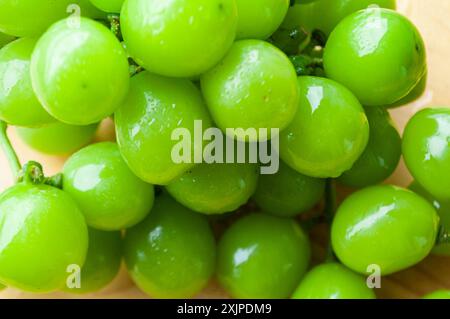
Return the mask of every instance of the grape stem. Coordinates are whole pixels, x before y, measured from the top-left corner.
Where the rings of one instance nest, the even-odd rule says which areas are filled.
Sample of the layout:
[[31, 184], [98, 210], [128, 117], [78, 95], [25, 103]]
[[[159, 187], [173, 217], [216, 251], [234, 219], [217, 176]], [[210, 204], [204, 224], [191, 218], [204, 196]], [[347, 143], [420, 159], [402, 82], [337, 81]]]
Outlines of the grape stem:
[[[324, 216], [326, 221], [330, 228], [333, 220], [336, 209], [336, 190], [335, 181], [331, 178], [326, 180], [325, 193], [325, 201]], [[327, 249], [326, 262], [332, 262], [336, 260], [332, 247], [331, 242], [331, 237]]]
[[7, 132], [7, 125], [4, 121], [0, 121], [0, 141], [1, 147], [6, 157], [15, 180], [18, 180], [21, 174], [21, 165], [18, 157], [8, 137]]

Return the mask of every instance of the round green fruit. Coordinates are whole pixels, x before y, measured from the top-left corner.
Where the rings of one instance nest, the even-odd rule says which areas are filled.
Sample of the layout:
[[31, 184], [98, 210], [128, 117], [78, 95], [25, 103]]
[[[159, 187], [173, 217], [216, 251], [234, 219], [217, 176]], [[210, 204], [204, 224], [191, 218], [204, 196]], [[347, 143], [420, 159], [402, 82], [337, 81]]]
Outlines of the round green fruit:
[[48, 292], [62, 288], [68, 276], [67, 269], [72, 265], [83, 266], [88, 248], [88, 234], [87, 227], [82, 214], [73, 200], [64, 192], [56, 188], [44, 185], [35, 185], [24, 183], [20, 183], [4, 191], [0, 197], [0, 268], [0, 280], [3, 284], [23, 290], [35, 292]]
[[0, 32], [0, 48], [11, 42], [15, 40], [15, 37], [13, 36], [8, 35]]
[[[194, 136], [195, 120], [205, 129], [211, 126], [211, 121], [200, 92], [196, 86], [188, 80], [167, 78], [143, 72], [132, 78], [130, 91], [126, 99], [115, 115], [115, 122], [119, 147], [125, 160], [133, 172], [142, 179], [152, 184], [165, 185], [182, 175], [194, 165], [194, 154], [198, 154], [198, 147], [203, 146], [193, 144], [190, 138]], [[190, 149], [190, 155], [185, 162], [176, 151], [176, 145], [182, 143], [172, 138], [178, 129], [183, 131], [179, 138], [186, 138]], [[190, 137], [184, 137], [186, 133]]]
[[338, 83], [324, 78], [304, 76], [298, 78], [298, 85], [300, 92], [299, 108], [292, 123], [280, 134], [280, 156], [287, 164], [297, 171], [308, 176], [323, 178], [340, 176], [344, 171], [350, 169], [363, 152], [366, 147], [369, 137], [369, 128], [368, 121], [363, 108], [354, 95], [347, 89]]
[[450, 299], [450, 290], [437, 290], [439, 291], [435, 291], [424, 296], [423, 299]]
[[331, 34], [327, 42], [324, 53], [324, 68], [328, 77], [342, 84], [352, 91], [363, 105], [367, 106], [386, 105], [394, 103], [409, 94], [422, 78], [426, 71], [426, 56], [424, 42], [416, 27], [406, 18], [397, 12], [388, 9], [371, 8], [354, 13], [341, 21]]
[[93, 5], [103, 11], [111, 13], [120, 13], [124, 0], [90, 0]]
[[215, 264], [215, 242], [212, 231], [206, 219], [201, 215], [193, 212], [177, 203], [164, 192], [157, 198], [154, 208], [144, 221], [126, 232], [124, 247], [124, 254], [126, 263], [131, 276], [139, 288], [151, 296], [157, 298], [186, 298], [193, 297], [205, 287], [214, 272]]
[[97, 124], [86, 126], [75, 126], [57, 122], [40, 128], [25, 128], [17, 127], [16, 131], [20, 139], [25, 142], [28, 146], [40, 152], [51, 155], [66, 155], [78, 150], [92, 141], [98, 128]]
[[323, 196], [325, 185], [325, 180], [309, 177], [297, 172], [281, 161], [278, 172], [274, 174], [260, 175], [257, 188], [253, 198], [261, 209], [265, 212], [282, 217], [291, 217], [307, 211], [312, 208], [320, 201]]
[[369, 266], [376, 265], [379, 269], [382, 275], [387, 275], [407, 268], [416, 264], [422, 260], [429, 254], [435, 243], [439, 224], [439, 218], [433, 206], [424, 199], [411, 191], [394, 186], [384, 185], [370, 187], [354, 193], [345, 200], [338, 209], [332, 225], [331, 238], [334, 251], [342, 263], [351, 269], [362, 274], [370, 273]]
[[96, 123], [110, 115], [120, 106], [128, 91], [129, 77], [127, 54], [115, 36], [104, 26], [100, 23], [86, 18], [80, 18], [78, 26], [73, 25], [66, 19], [54, 24], [39, 40], [32, 55], [31, 64], [31, 77], [34, 90], [39, 100], [47, 111], [58, 120], [65, 123], [75, 125], [86, 125]]
[[234, 298], [264, 299], [285, 298], [290, 296], [300, 281], [308, 266], [310, 258], [310, 247], [308, 238], [299, 226], [293, 220], [261, 214], [251, 214], [235, 222], [223, 235], [218, 245], [218, 266], [217, 273], [218, 279], [223, 288]]
[[82, 211], [89, 226], [98, 229], [108, 231], [119, 230], [133, 226], [143, 220], [151, 210], [154, 200], [154, 187], [135, 176], [123, 160], [116, 143], [105, 142], [89, 146], [72, 155], [65, 164], [63, 170], [63, 190], [72, 196]]
[[417, 182], [425, 188], [431, 195], [440, 200], [446, 201], [450, 200], [450, 108], [427, 108], [415, 114], [406, 126], [403, 137], [403, 153], [404, 159], [409, 170]]
[[326, 263], [321, 265], [317, 266], [307, 273], [294, 293], [292, 297], [294, 299], [377, 299], [372, 289], [368, 288], [364, 277], [355, 273], [339, 263]]

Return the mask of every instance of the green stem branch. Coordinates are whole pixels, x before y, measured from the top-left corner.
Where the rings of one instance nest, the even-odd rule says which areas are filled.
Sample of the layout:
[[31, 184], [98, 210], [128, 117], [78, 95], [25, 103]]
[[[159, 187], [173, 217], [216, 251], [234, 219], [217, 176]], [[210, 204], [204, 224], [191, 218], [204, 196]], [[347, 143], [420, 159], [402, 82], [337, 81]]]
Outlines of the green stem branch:
[[10, 166], [12, 172], [16, 181], [19, 177], [21, 173], [21, 165], [17, 155], [8, 137], [7, 132], [7, 125], [4, 121], [0, 121], [0, 141], [1, 147], [5, 155]]

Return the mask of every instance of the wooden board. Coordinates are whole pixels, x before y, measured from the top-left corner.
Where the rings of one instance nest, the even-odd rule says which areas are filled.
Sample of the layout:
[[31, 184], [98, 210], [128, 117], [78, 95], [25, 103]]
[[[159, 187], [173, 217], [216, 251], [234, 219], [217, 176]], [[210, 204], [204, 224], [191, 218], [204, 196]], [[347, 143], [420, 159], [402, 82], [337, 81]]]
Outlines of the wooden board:
[[[450, 65], [449, 61], [450, 49], [450, 0], [398, 0], [398, 9], [409, 17], [417, 26], [421, 32], [426, 42], [428, 54], [429, 80], [427, 91], [421, 99], [408, 106], [391, 111], [398, 125], [402, 131], [408, 119], [418, 110], [426, 106], [450, 106]], [[415, 298], [420, 297], [424, 294], [439, 289], [450, 289], [450, 258], [431, 256], [420, 264], [410, 269], [382, 279], [382, 288], [377, 290], [377, 295], [382, 298]], [[89, 295], [81, 296], [91, 298], [143, 298], [147, 297], [135, 287], [127, 275], [124, 269], [112, 284], [101, 292]], [[12, 139], [23, 162], [33, 159], [42, 162], [48, 175], [59, 172], [65, 158], [45, 156], [28, 149], [19, 141], [15, 138], [13, 130], [10, 130]], [[7, 289], [0, 293], [0, 298], [79, 298], [80, 296], [57, 293], [37, 295], [22, 292], [12, 289]], [[312, 235], [314, 242], [314, 255], [318, 260], [323, 253], [326, 240], [326, 229], [321, 228], [314, 230]], [[409, 185], [411, 178], [402, 162], [397, 170], [388, 182], [404, 186]], [[12, 184], [12, 178], [4, 157], [0, 154], [0, 191]], [[214, 282], [197, 297], [214, 298], [226, 297], [226, 295]], [[110, 122], [105, 122], [98, 140], [107, 140], [113, 138], [113, 130]]]

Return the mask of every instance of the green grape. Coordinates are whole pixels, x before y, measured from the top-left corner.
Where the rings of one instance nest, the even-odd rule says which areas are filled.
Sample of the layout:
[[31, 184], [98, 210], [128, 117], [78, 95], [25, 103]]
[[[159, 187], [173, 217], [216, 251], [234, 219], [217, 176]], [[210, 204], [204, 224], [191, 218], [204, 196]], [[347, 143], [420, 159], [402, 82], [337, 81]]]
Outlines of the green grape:
[[326, 263], [321, 265], [317, 266], [307, 273], [294, 293], [292, 297], [294, 299], [377, 299], [372, 289], [368, 288], [364, 277], [355, 273], [339, 263]]
[[299, 109], [290, 125], [280, 135], [280, 156], [286, 163], [297, 171], [308, 176], [323, 178], [340, 176], [344, 171], [349, 170], [363, 152], [369, 139], [369, 127], [367, 118], [361, 105], [350, 91], [334, 81], [323, 78], [306, 76], [297, 78], [300, 91]]
[[438, 290], [423, 296], [423, 299], [450, 299], [450, 290]]
[[297, 172], [281, 161], [278, 172], [274, 174], [260, 176], [257, 188], [253, 198], [261, 209], [265, 212], [282, 217], [291, 217], [307, 211], [312, 208], [320, 201], [323, 195], [326, 181], [306, 176]]
[[220, 283], [232, 297], [239, 298], [263, 299], [286, 298], [290, 296], [306, 271], [310, 260], [310, 247], [308, 238], [299, 226], [292, 220], [261, 214], [252, 214], [242, 218], [232, 225], [223, 235], [218, 245], [218, 264], [217, 275]]
[[0, 197], [0, 280], [3, 284], [23, 290], [35, 292], [45, 292], [52, 291], [62, 288], [70, 274], [66, 271], [70, 265], [83, 266], [88, 246], [88, 234], [86, 225], [82, 214], [70, 196], [56, 188], [44, 185], [34, 185], [26, 183], [20, 183], [6, 190]]
[[[431, 203], [432, 203], [438, 213], [440, 220], [441, 225], [446, 231], [450, 231], [450, 200], [444, 201], [437, 200], [431, 195], [417, 182], [414, 182], [408, 187], [413, 191], [420, 195]], [[443, 244], [438, 244], [433, 248], [432, 253], [439, 255], [450, 256], [450, 243], [441, 243]]]
[[218, 63], [229, 49], [235, 38], [238, 17], [235, 0], [161, 0], [157, 1], [139, 0], [129, 0], [124, 3], [121, 13], [121, 21], [122, 33], [129, 53], [137, 62], [150, 72], [173, 77], [192, 77], [203, 73]]
[[144, 182], [134, 175], [123, 160], [116, 143], [106, 142], [89, 146], [72, 155], [65, 164], [63, 170], [63, 189], [77, 202], [83, 213], [89, 226], [98, 229], [107, 231], [124, 229], [133, 226], [143, 220], [152, 208], [154, 200], [154, 187]]
[[369, 266], [374, 265], [378, 266], [382, 275], [387, 275], [405, 269], [418, 263], [428, 255], [433, 247], [436, 239], [439, 222], [439, 218], [433, 206], [424, 199], [411, 191], [394, 186], [382, 185], [367, 188], [352, 194], [341, 204], [334, 218], [331, 231], [331, 240], [334, 251], [342, 263], [351, 269], [362, 274], [370, 273]]
[[[216, 125], [224, 131], [228, 128], [258, 129], [270, 129], [274, 128], [282, 130], [291, 122], [297, 109], [298, 101], [298, 91], [295, 71], [289, 59], [278, 49], [269, 43], [258, 40], [243, 40], [235, 43], [222, 62], [201, 77], [201, 87], [208, 106]], [[242, 131], [235, 136], [240, 140], [254, 140], [256, 137], [250, 138]]]
[[99, 291], [108, 285], [118, 274], [120, 267], [122, 255], [122, 247], [121, 232], [104, 232], [90, 228], [88, 229], [89, 239], [89, 244], [85, 263], [81, 269], [79, 287], [70, 288], [66, 285], [63, 290], [72, 293], [87, 293]]
[[72, 26], [68, 20], [63, 20], [53, 25], [39, 40], [33, 53], [31, 61], [31, 75], [33, 87], [37, 96], [47, 111], [54, 117], [64, 123], [76, 125], [86, 125], [95, 123], [112, 114], [121, 103], [127, 93], [129, 81], [129, 75], [127, 55], [118, 40], [108, 29], [98, 22], [81, 17], [79, 27]]
[[328, 77], [342, 84], [352, 91], [364, 106], [388, 105], [396, 102], [411, 92], [426, 72], [426, 54], [423, 39], [414, 25], [406, 18], [397, 12], [386, 9], [373, 8], [356, 12], [341, 21], [331, 34], [326, 45], [324, 53], [324, 68]]
[[450, 108], [427, 108], [417, 113], [408, 123], [405, 129], [403, 137], [403, 154], [407, 167], [417, 182], [421, 185], [432, 195], [437, 199], [446, 201], [450, 200]]
[[290, 8], [285, 20], [283, 26], [292, 28], [294, 27], [301, 26], [309, 31], [320, 30], [328, 36], [333, 30], [344, 18], [353, 13], [371, 6], [378, 6], [382, 8], [396, 9], [396, 0], [319, 0], [311, 3], [313, 1], [297, 1], [298, 4], [295, 5]]
[[55, 22], [66, 17], [71, 16], [75, 18], [80, 14], [88, 17], [97, 18], [101, 17], [98, 10], [95, 10], [88, 0], [39, 0], [38, 4], [35, 0], [2, 0], [0, 3], [0, 31], [9, 34], [20, 37], [37, 36], [41, 34], [51, 25]]
[[212, 231], [206, 219], [201, 215], [193, 212], [174, 201], [167, 194], [163, 193], [157, 198], [154, 208], [144, 222], [126, 231], [124, 247], [124, 254], [126, 263], [131, 276], [139, 288], [151, 296], [157, 298], [187, 298], [192, 297], [201, 291], [206, 285], [214, 272], [215, 264], [215, 242]]
[[15, 41], [15, 37], [13, 36], [8, 35], [0, 32], [0, 48], [13, 41], [14, 39]]
[[30, 74], [30, 62], [31, 56], [37, 40], [27, 38], [23, 38], [10, 43], [0, 50], [0, 89], [0, 119], [12, 125], [28, 126], [35, 127], [57, 121], [47, 113], [39, 102], [32, 89]]
[[[180, 79], [172, 79], [159, 76], [147, 72], [143, 72], [132, 78], [130, 91], [126, 100], [115, 114], [115, 120], [119, 147], [124, 158], [131, 169], [138, 177], [152, 184], [165, 185], [177, 178], [195, 165], [191, 163], [175, 163], [172, 157], [172, 151], [175, 145], [180, 142], [172, 140], [171, 136], [176, 128], [186, 128], [193, 137], [194, 131], [194, 121], [201, 121], [204, 129], [211, 127], [211, 121], [200, 92], [194, 84], [188, 80]], [[192, 145], [192, 155], [197, 152], [196, 146]]]
[[0, 291], [1, 291], [7, 288], [7, 287], [1, 284], [0, 285]]
[[350, 170], [343, 173], [339, 179], [339, 183], [352, 187], [360, 188], [380, 183], [386, 179], [394, 172], [400, 160], [401, 154], [401, 138], [389, 114], [385, 109], [379, 108], [369, 108], [365, 111], [368, 118], [370, 128], [369, 141], [365, 150], [359, 159], [355, 163]]
[[286, 14], [289, 7], [289, 0], [236, 0], [239, 19], [238, 18], [237, 37], [239, 39], [267, 39], [271, 34], [275, 32], [282, 22]]
[[221, 214], [233, 211], [245, 204], [255, 191], [258, 179], [258, 172], [259, 166], [256, 164], [241, 164], [237, 163], [213, 164], [208, 164], [204, 163], [193, 168], [171, 183], [166, 187], [167, 191], [179, 202], [185, 206], [197, 212], [208, 214]]
[[125, 0], [90, 0], [92, 4], [103, 11], [113, 13], [120, 13], [123, 4]]
[[39, 128], [23, 128], [17, 127], [16, 131], [21, 140], [25, 142], [30, 147], [40, 152], [51, 155], [65, 155], [70, 154], [88, 144], [92, 141], [97, 130], [98, 125], [96, 124], [85, 126], [74, 126], [58, 122]]
[[426, 90], [428, 77], [428, 72], [426, 72], [422, 77], [422, 78], [419, 82], [409, 94], [395, 103], [385, 106], [383, 107], [390, 109], [400, 107], [408, 104], [413, 102], [422, 96]]

